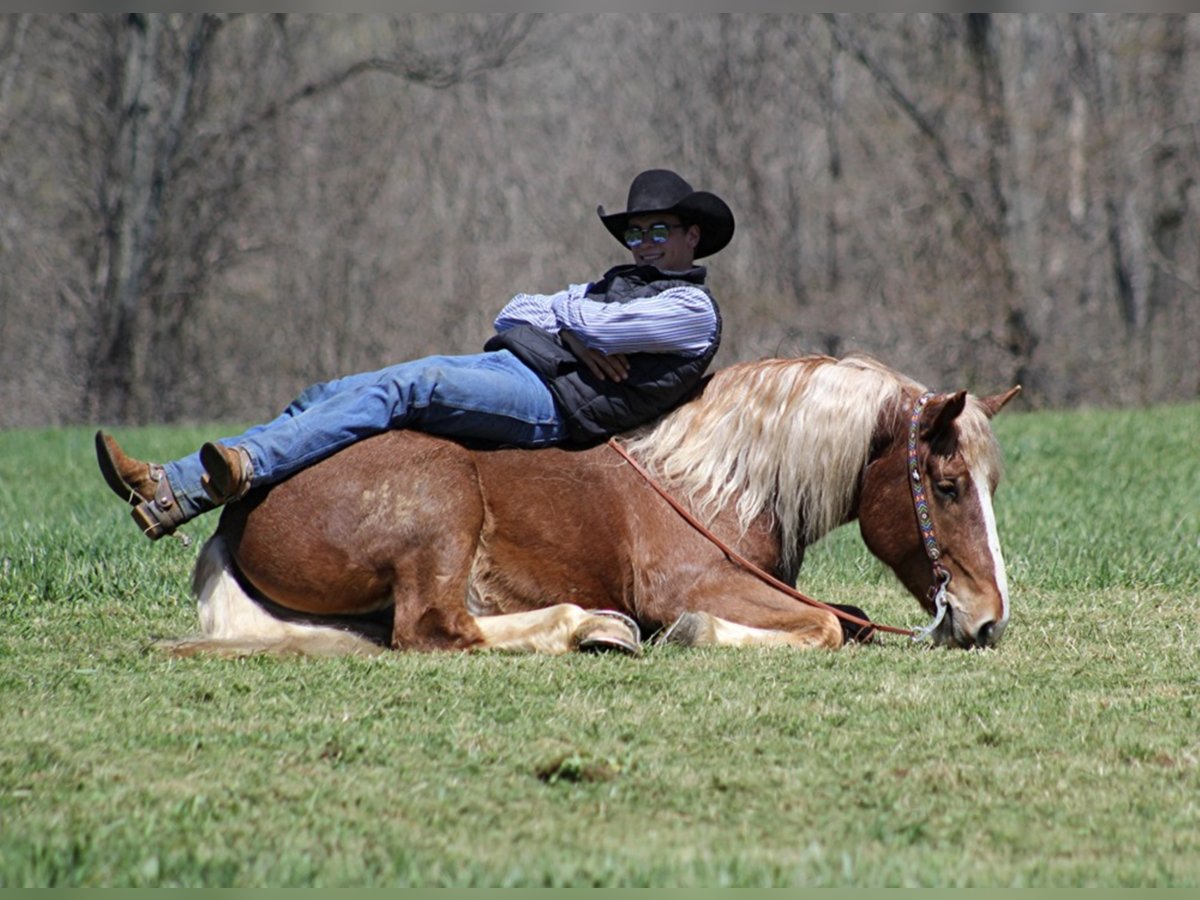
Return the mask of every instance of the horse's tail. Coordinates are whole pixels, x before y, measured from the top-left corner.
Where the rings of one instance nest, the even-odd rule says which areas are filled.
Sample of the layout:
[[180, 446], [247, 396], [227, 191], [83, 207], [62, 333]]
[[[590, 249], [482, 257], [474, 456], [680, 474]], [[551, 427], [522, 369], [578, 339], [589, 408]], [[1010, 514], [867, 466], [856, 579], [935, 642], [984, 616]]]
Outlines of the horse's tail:
[[285, 618], [248, 593], [239, 578], [224, 538], [218, 532], [205, 543], [194, 568], [192, 590], [197, 601], [201, 633], [195, 636], [178, 640], [161, 641], [156, 645], [174, 655], [187, 656], [202, 654], [241, 656], [261, 653], [314, 655], [318, 656], [380, 653], [384, 649], [380, 644], [352, 630], [302, 619]]

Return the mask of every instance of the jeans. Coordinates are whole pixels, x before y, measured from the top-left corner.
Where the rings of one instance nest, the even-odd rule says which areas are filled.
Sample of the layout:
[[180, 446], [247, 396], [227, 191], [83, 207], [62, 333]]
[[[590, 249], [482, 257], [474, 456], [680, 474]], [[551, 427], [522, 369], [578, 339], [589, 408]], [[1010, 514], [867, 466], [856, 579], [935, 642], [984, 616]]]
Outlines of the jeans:
[[[463, 356], [434, 356], [307, 387], [274, 421], [252, 427], [240, 435], [219, 439], [219, 443], [248, 451], [253, 468], [252, 487], [273, 484], [359, 440], [395, 428], [411, 428], [428, 433], [524, 447], [536, 447], [561, 443], [568, 432], [550, 391], [535, 374], [507, 350]], [[204, 471], [197, 453], [163, 465], [180, 507], [191, 517], [214, 507], [200, 483]]]

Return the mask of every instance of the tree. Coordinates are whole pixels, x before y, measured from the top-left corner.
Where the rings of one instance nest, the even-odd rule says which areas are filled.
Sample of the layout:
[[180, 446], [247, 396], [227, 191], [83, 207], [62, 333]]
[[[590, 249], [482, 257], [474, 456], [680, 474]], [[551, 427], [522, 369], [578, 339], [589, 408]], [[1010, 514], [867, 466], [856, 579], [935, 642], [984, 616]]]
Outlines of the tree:
[[[287, 64], [296, 40], [288, 17], [252, 18], [213, 14], [185, 15], [78, 16], [65, 25], [60, 39], [73, 42], [94, 65], [87, 75], [96, 92], [78, 91], [74, 122], [87, 149], [94, 195], [89, 205], [97, 220], [90, 302], [94, 318], [83, 410], [88, 417], [114, 421], [176, 418], [179, 410], [172, 405], [180, 352], [186, 352], [185, 327], [211, 279], [233, 259], [236, 248], [224, 226], [248, 201], [247, 186], [264, 172], [264, 143], [276, 138], [269, 127], [285, 110], [318, 101], [371, 74], [443, 89], [504, 65], [536, 23], [536, 16], [503, 16], [430, 28], [411, 16], [389, 20], [390, 47], [357, 49], [307, 77]], [[310, 23], [300, 23], [306, 40], [318, 40]]]
[[738, 217], [737, 236], [710, 268], [726, 325], [719, 364], [780, 353], [868, 351], [935, 386], [998, 388], [1020, 379], [1026, 404], [1129, 403], [1198, 397], [1200, 392], [1200, 218], [1195, 215], [1200, 180], [1200, 15], [866, 15], [240, 16], [0, 15], [0, 425], [262, 417], [312, 381], [434, 352], [472, 352], [487, 339], [495, 310], [516, 290], [548, 290], [604, 272], [623, 252], [595, 222], [596, 202], [617, 208], [634, 173], [665, 164], [729, 198]]

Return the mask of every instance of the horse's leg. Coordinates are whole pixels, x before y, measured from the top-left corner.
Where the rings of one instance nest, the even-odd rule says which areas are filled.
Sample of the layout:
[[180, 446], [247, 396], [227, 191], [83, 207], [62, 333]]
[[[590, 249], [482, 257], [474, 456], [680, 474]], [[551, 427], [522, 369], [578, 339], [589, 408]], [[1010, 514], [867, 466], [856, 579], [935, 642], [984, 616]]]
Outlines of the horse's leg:
[[814, 610], [823, 617], [827, 616], [834, 621], [831, 629], [827, 623], [819, 621], [791, 627], [787, 630], [757, 628], [733, 622], [703, 611], [691, 611], [681, 614], [661, 637], [661, 642], [692, 646], [791, 646], [803, 648], [838, 648], [843, 644], [842, 632], [835, 617], [821, 610]]
[[688, 646], [791, 646], [801, 648], [837, 648], [843, 645], [843, 631], [837, 617], [826, 610], [806, 606], [759, 582], [743, 578], [734, 578], [712, 583], [706, 589], [692, 592], [683, 600], [687, 608], [662, 635], [660, 641]]
[[640, 633], [635, 622], [622, 614], [605, 611], [585, 610], [575, 604], [559, 604], [543, 609], [517, 613], [475, 617], [475, 624], [486, 640], [478, 649], [494, 649], [515, 652], [536, 652], [559, 654], [574, 651], [596, 651], [613, 650], [633, 655], [641, 654]]
[[218, 534], [207, 540], [198, 559], [193, 578], [193, 592], [197, 600], [201, 633], [190, 638], [157, 641], [155, 646], [175, 656], [213, 655], [235, 657], [262, 653], [316, 655], [373, 655], [384, 651], [384, 647], [364, 635], [345, 628], [281, 618], [273, 614], [245, 591], [235, 575], [225, 539]]

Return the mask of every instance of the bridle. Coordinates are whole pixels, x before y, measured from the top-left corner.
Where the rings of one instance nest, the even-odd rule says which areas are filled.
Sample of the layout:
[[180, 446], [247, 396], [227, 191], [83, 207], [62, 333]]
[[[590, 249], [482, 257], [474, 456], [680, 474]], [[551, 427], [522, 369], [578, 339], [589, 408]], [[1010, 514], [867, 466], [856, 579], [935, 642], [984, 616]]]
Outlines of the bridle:
[[946, 592], [952, 575], [941, 563], [941, 552], [938, 544], [920, 467], [918, 445], [920, 419], [926, 405], [935, 394], [929, 391], [922, 395], [914, 405], [910, 421], [907, 448], [907, 470], [914, 506], [924, 548], [931, 565], [932, 581], [926, 596], [934, 606], [934, 620], [927, 626], [917, 629], [914, 635], [915, 640], [930, 638], [943, 620], [947, 609]]
[[936, 609], [932, 624], [920, 628], [910, 629], [876, 623], [806, 595], [769, 574], [722, 541], [678, 501], [633, 457], [614, 436], [607, 443], [690, 525], [719, 549], [730, 560], [751, 574], [780, 591], [806, 604], [829, 612], [839, 619], [866, 629], [863, 640], [869, 638], [872, 632], [879, 631], [908, 636], [915, 641], [930, 639], [944, 618], [947, 609], [946, 592], [951, 576], [949, 571], [940, 562], [941, 552], [937, 542], [919, 465], [918, 444], [920, 417], [927, 403], [936, 394], [929, 392], [921, 396], [914, 406], [909, 431], [907, 453], [907, 471], [922, 542], [932, 567], [933, 580], [927, 595]]

